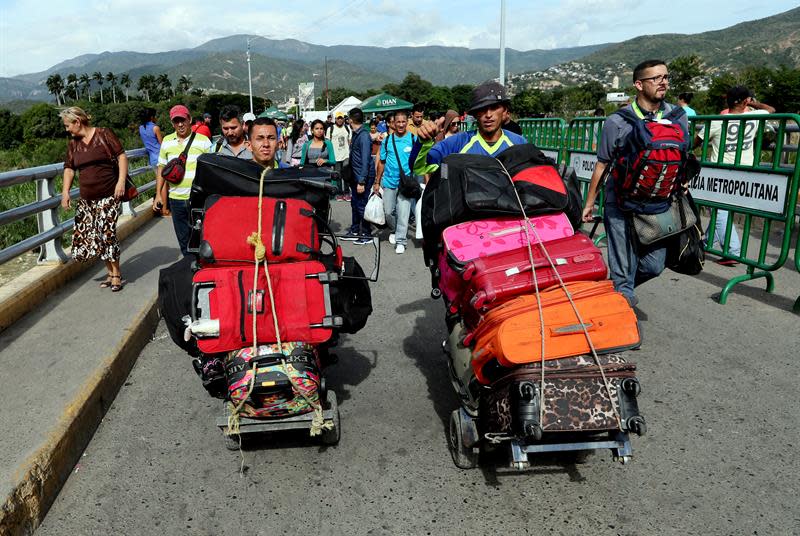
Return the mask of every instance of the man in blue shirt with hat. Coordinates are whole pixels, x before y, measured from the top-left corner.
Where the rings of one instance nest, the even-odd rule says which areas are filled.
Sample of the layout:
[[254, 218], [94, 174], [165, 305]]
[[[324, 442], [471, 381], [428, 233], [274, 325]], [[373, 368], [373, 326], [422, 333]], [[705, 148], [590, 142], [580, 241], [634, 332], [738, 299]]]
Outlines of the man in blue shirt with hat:
[[510, 101], [503, 86], [497, 82], [491, 81], [477, 86], [472, 93], [472, 100], [468, 112], [477, 119], [477, 131], [461, 132], [446, 138], [434, 145], [433, 139], [442, 131], [444, 116], [435, 122], [425, 120], [418, 130], [418, 140], [415, 144], [410, 157], [415, 175], [431, 174], [436, 170], [445, 156], [455, 153], [480, 154], [495, 156], [511, 146], [528, 143], [524, 136], [502, 129], [503, 123], [509, 107]]

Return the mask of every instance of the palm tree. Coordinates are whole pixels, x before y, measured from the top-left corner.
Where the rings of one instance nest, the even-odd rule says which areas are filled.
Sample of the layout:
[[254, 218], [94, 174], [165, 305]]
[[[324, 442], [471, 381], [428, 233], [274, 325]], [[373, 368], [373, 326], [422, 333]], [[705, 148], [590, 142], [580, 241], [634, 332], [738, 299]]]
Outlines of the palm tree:
[[47, 78], [46, 83], [49, 92], [55, 96], [57, 100], [57, 105], [61, 106], [61, 95], [64, 89], [64, 81], [60, 74], [52, 74]]
[[79, 100], [79, 95], [78, 78], [75, 73], [68, 74], [66, 79], [67, 85], [68, 90], [74, 100]]
[[83, 73], [80, 77], [80, 83], [83, 87], [85, 92], [88, 96], [90, 103], [91, 101], [91, 94], [90, 90], [91, 80], [92, 80], [88, 73]]
[[137, 85], [137, 89], [144, 94], [146, 100], [150, 101], [151, 97], [150, 93], [154, 86], [155, 80], [153, 75], [146, 74], [140, 77]]
[[97, 82], [100, 86], [101, 105], [102, 104], [104, 104], [103, 91], [104, 78], [101, 72], [98, 71], [94, 72], [92, 76], [93, 80]]
[[122, 75], [120, 79], [120, 83], [125, 87], [125, 92], [126, 102], [130, 101], [129, 100], [129, 89], [132, 83], [132, 82], [128, 73], [126, 73]]
[[160, 88], [164, 92], [165, 98], [170, 98], [173, 92], [172, 89], [171, 81], [166, 73], [161, 73], [156, 79], [156, 83]]
[[181, 93], [188, 93], [192, 85], [192, 81], [190, 76], [186, 75], [182, 75], [179, 80], [177, 85]]
[[117, 76], [112, 72], [108, 72], [106, 75], [106, 80], [110, 83], [112, 91], [113, 101], [116, 105], [116, 95], [115, 91], [116, 87], [116, 84], [118, 80]]

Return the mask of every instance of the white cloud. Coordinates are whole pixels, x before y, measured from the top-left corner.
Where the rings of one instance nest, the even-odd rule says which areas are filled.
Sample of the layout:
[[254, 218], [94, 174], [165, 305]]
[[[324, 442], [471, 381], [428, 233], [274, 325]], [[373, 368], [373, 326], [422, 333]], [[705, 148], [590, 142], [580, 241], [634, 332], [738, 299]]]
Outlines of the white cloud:
[[[426, 0], [330, 0], [326, 2], [300, 0], [290, 3], [269, 3], [241, 0], [229, 10], [225, 3], [152, 0], [63, 0], [40, 5], [27, 1], [0, 0], [0, 77], [40, 71], [60, 62], [82, 54], [125, 50], [157, 52], [197, 46], [211, 39], [237, 34], [259, 34], [275, 38], [292, 38], [316, 44], [351, 44], [380, 46], [423, 45], [467, 46], [475, 49], [499, 46], [499, 0], [441, 0], [437, 4]], [[795, 0], [771, 0], [767, 13], [763, 7], [757, 16], [741, 8], [751, 5], [741, 0], [672, 0], [671, 11], [681, 16], [665, 17], [652, 13], [652, 3], [629, 0], [506, 0], [507, 21], [506, 46], [519, 50], [544, 49], [619, 41], [647, 33], [694, 32], [720, 28], [759, 16], [766, 16], [796, 7]]]

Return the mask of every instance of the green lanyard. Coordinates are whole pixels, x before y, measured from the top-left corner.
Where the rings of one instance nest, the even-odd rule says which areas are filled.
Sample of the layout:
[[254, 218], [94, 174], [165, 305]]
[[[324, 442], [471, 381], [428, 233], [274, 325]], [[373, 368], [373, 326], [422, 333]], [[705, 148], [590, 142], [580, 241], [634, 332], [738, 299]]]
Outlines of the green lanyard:
[[[645, 119], [645, 114], [641, 110], [638, 105], [638, 104], [635, 98], [631, 105], [635, 113], [639, 119]], [[656, 120], [660, 120], [662, 118], [663, 112], [662, 110], [659, 110], [655, 117]]]

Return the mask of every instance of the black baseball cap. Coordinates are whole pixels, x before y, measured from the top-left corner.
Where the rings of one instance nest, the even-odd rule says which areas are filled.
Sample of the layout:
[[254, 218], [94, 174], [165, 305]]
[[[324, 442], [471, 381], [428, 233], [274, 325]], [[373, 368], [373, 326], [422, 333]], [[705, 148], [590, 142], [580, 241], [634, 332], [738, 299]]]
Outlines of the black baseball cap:
[[468, 112], [472, 114], [475, 111], [488, 106], [499, 103], [508, 105], [511, 102], [506, 93], [505, 87], [496, 81], [485, 82], [474, 88], [471, 103]]

